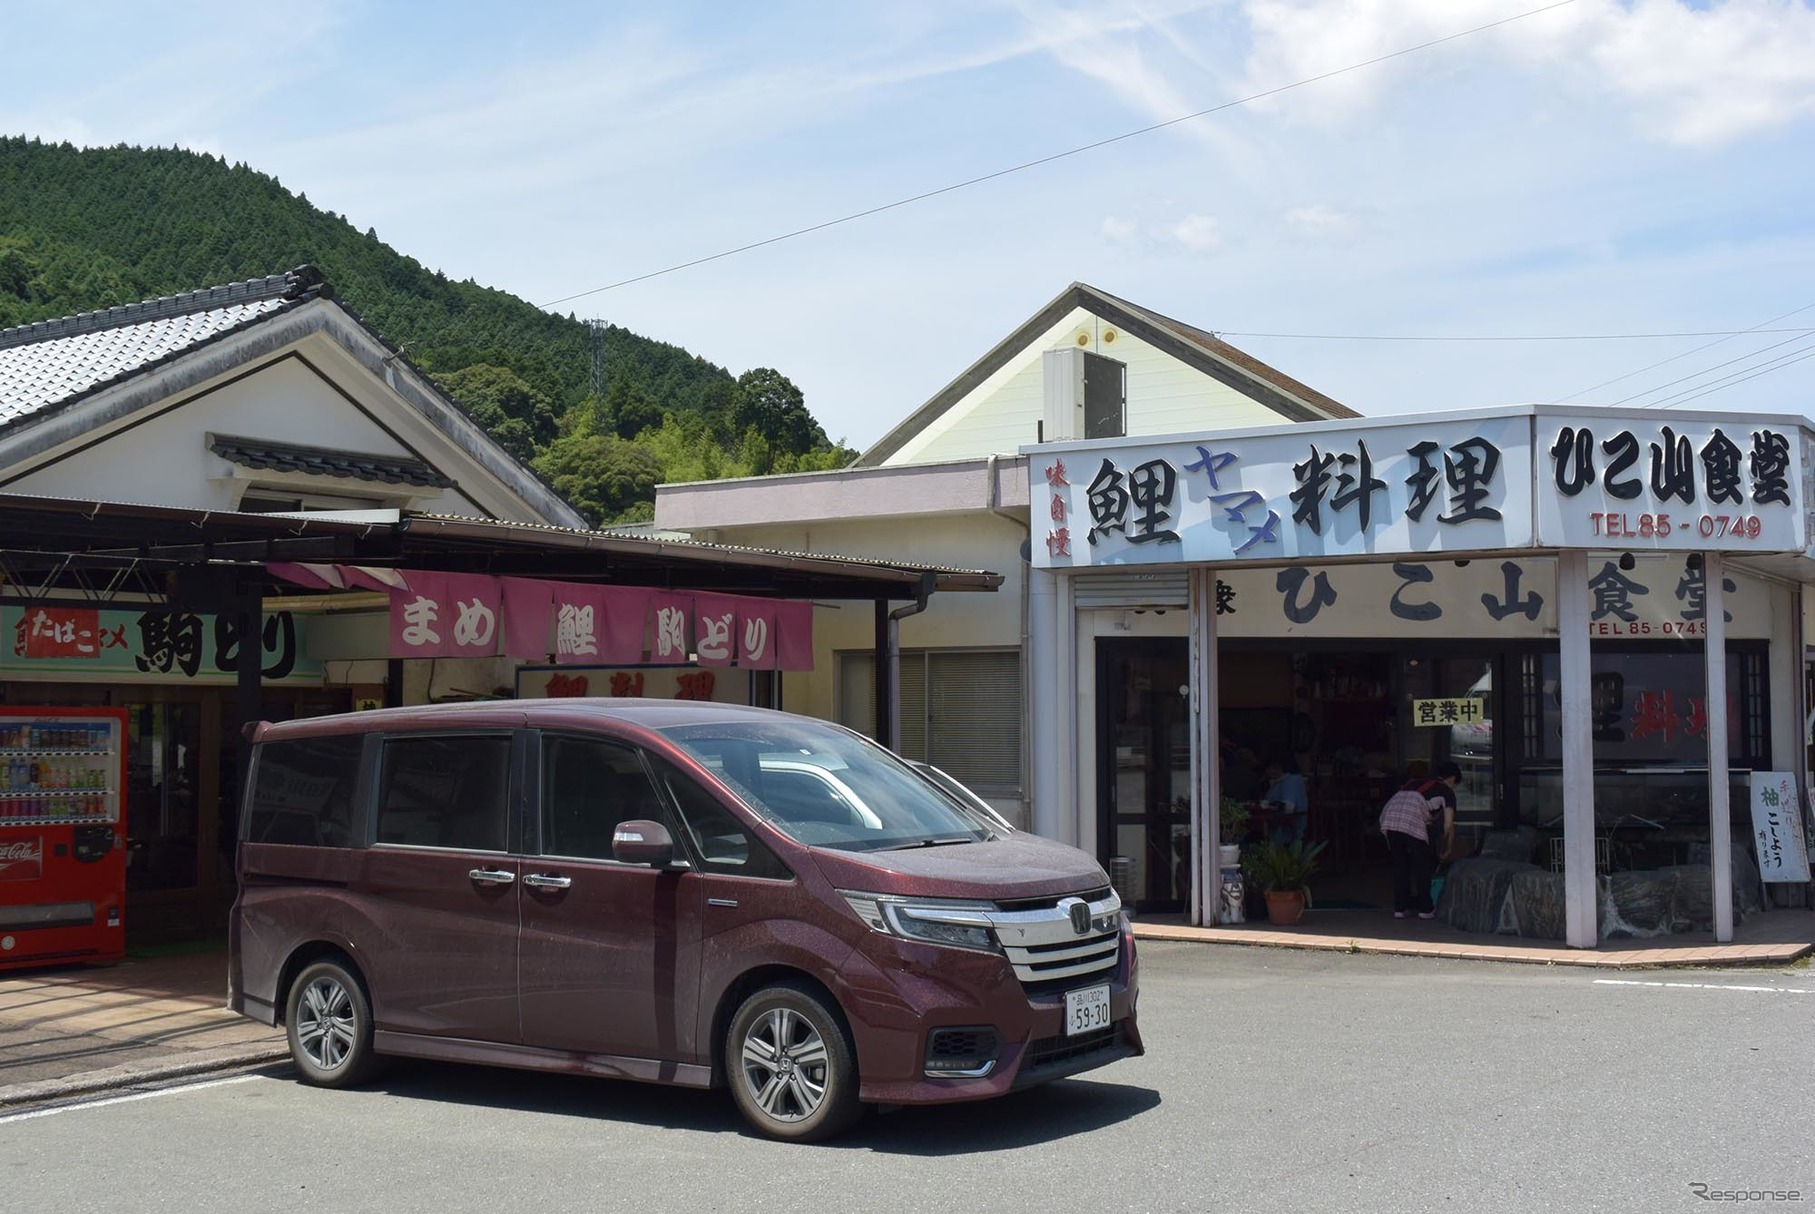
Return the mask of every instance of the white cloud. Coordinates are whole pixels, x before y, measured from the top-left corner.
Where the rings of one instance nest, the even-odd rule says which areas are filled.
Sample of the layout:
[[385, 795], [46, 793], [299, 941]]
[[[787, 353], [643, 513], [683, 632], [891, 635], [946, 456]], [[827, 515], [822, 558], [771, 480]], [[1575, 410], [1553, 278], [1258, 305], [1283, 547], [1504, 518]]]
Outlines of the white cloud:
[[1132, 241], [1139, 235], [1140, 227], [1137, 221], [1107, 215], [1102, 221], [1101, 230], [1103, 237], [1112, 243], [1119, 244], [1126, 244]]
[[[1570, 5], [1302, 87], [1253, 104], [1319, 123], [1355, 119], [1407, 81], [1461, 71], [1483, 71], [1510, 64], [1548, 89], [1580, 102], [1598, 93], [1616, 98], [1649, 136], [1684, 145], [1709, 145], [1785, 123], [1815, 109], [1815, 10], [1800, 0], [1727, 0], [1700, 7], [1678, 0], [1579, 0]], [[1258, 92], [1329, 73], [1526, 11], [1508, 0], [1246, 0], [1254, 41], [1242, 92]]]
[[1159, 239], [1175, 244], [1190, 252], [1202, 254], [1216, 251], [1222, 247], [1224, 240], [1220, 227], [1213, 217], [1200, 214], [1192, 214], [1156, 229], [1155, 234]]
[[1111, 215], [1104, 218], [1101, 224], [1101, 235], [1110, 245], [1148, 252], [1159, 250], [1173, 251], [1178, 250], [1201, 255], [1215, 252], [1223, 248], [1225, 241], [1221, 226], [1213, 216], [1193, 212], [1173, 220], [1148, 221]]
[[1329, 239], [1347, 237], [1357, 229], [1357, 222], [1354, 216], [1329, 205], [1319, 203], [1294, 207], [1286, 211], [1284, 219], [1289, 230], [1300, 236], [1315, 239]]

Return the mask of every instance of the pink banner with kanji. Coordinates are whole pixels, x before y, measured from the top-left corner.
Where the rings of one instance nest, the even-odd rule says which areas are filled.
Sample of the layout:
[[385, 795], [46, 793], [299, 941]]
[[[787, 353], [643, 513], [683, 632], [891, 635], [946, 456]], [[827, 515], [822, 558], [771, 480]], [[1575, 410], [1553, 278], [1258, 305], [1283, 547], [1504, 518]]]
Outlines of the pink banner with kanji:
[[499, 619], [503, 606], [500, 579], [487, 576], [411, 571], [409, 577], [410, 589], [391, 591], [390, 622], [390, 653], [393, 658], [496, 657], [502, 639]]
[[694, 596], [695, 651], [699, 665], [706, 666], [729, 666], [737, 655], [739, 617], [742, 609], [749, 600], [736, 596], [701, 593]]
[[775, 624], [775, 604], [772, 600], [749, 599], [740, 599], [737, 633], [737, 665], [749, 669], [776, 669]]
[[676, 664], [688, 662], [691, 651], [692, 630], [691, 625], [694, 607], [694, 595], [655, 591], [648, 597], [651, 634], [647, 652], [650, 663]]

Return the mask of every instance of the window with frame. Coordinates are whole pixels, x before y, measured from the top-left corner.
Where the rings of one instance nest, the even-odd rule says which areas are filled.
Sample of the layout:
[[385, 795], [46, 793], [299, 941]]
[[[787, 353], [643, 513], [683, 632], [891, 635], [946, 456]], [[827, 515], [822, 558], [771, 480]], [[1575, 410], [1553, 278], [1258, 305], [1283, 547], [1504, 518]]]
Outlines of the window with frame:
[[[901, 734], [896, 751], [904, 757], [924, 761], [942, 769], [979, 794], [1007, 797], [1020, 797], [1023, 716], [1021, 654], [1017, 649], [923, 649], [901, 651], [899, 687]], [[837, 721], [868, 736], [875, 736], [875, 657], [869, 650], [838, 653]]]
[[718, 874], [782, 880], [791, 879], [793, 875], [781, 859], [715, 797], [692, 778], [667, 763], [658, 760], [656, 764], [680, 814], [684, 828], [704, 871]]
[[511, 739], [508, 734], [389, 738], [383, 743], [377, 812], [377, 841], [382, 844], [499, 852], [507, 850]]
[[629, 820], [651, 820], [669, 826], [669, 817], [636, 749], [630, 745], [600, 738], [545, 733], [542, 740], [541, 781], [540, 852], [544, 855], [609, 860], [613, 858], [612, 840], [619, 824]]
[[357, 786], [364, 734], [348, 734], [265, 743], [260, 746], [245, 835], [248, 842], [310, 846], [353, 847], [352, 825], [354, 792]]

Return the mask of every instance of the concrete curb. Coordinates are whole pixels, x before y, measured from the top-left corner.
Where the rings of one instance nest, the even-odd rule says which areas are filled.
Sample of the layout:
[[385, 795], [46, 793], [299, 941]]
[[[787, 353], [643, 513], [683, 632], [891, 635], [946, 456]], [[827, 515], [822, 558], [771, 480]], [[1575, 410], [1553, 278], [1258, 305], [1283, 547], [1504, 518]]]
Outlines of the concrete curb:
[[1815, 952], [1815, 944], [1797, 943], [1734, 945], [1695, 945], [1611, 952], [1581, 951], [1547, 947], [1477, 945], [1438, 941], [1413, 941], [1225, 928], [1210, 929], [1161, 924], [1134, 923], [1136, 939], [1218, 945], [1493, 962], [1503, 964], [1558, 965], [1615, 970], [1718, 967], [1775, 966], [1790, 964]]
[[79, 1073], [61, 1078], [0, 1087], [0, 1109], [104, 1091], [270, 1063], [288, 1059], [289, 1051], [286, 1042], [262, 1042], [220, 1047]]

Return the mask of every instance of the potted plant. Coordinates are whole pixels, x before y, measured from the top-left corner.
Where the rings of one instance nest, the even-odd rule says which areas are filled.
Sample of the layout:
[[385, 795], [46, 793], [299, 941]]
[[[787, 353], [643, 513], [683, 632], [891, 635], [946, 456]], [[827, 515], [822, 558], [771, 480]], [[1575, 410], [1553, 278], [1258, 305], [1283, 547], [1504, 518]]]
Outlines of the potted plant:
[[1233, 867], [1239, 863], [1241, 839], [1247, 828], [1251, 816], [1245, 805], [1232, 797], [1224, 796], [1220, 800], [1219, 813], [1219, 862], [1222, 867]]
[[1300, 839], [1287, 844], [1263, 843], [1251, 849], [1243, 858], [1244, 877], [1265, 892], [1269, 922], [1277, 926], [1289, 926], [1297, 923], [1311, 902], [1308, 880], [1317, 867], [1317, 858], [1325, 846], [1322, 842], [1307, 845]]

